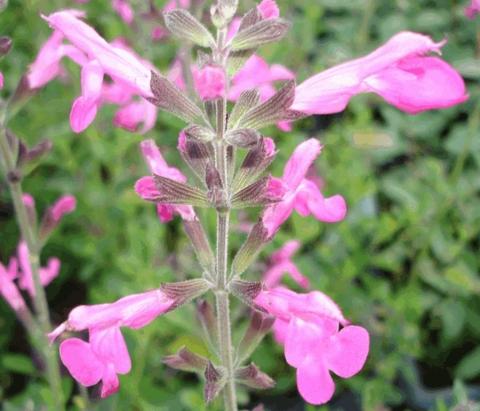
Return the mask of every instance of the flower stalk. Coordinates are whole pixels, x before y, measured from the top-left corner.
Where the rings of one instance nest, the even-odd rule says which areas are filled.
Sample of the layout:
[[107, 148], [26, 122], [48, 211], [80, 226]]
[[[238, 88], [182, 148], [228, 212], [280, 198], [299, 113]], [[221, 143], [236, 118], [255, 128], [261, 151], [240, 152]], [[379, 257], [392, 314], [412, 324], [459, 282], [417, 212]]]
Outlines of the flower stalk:
[[[230, 295], [227, 284], [228, 268], [228, 249], [230, 210], [228, 202], [217, 209], [216, 262], [216, 288], [215, 292], [217, 319], [219, 352], [222, 364], [226, 371], [226, 384], [223, 390], [224, 406], [226, 411], [234, 411], [238, 409], [237, 404], [234, 373], [233, 348], [231, 332], [230, 309]], [[225, 141], [226, 117], [226, 109], [227, 105], [226, 94], [216, 102], [216, 124], [215, 165], [222, 179], [224, 192], [229, 196], [230, 187], [227, 162], [227, 149]], [[223, 52], [226, 35], [226, 28], [219, 28], [217, 35], [217, 62], [226, 72], [226, 62], [228, 55]]]
[[8, 141], [3, 118], [0, 122], [0, 157], [4, 165], [6, 179], [11, 195], [18, 225], [22, 236], [28, 247], [35, 295], [33, 299], [36, 315], [35, 320], [28, 311], [22, 314], [24, 324], [37, 349], [42, 355], [46, 369], [46, 375], [51, 391], [56, 410], [65, 410], [58, 361], [56, 350], [50, 346], [46, 335], [51, 329], [48, 304], [44, 288], [41, 283], [39, 270], [40, 266], [39, 255], [40, 250], [38, 238], [30, 224], [27, 209], [23, 201], [23, 194], [21, 180], [15, 165], [15, 155]]

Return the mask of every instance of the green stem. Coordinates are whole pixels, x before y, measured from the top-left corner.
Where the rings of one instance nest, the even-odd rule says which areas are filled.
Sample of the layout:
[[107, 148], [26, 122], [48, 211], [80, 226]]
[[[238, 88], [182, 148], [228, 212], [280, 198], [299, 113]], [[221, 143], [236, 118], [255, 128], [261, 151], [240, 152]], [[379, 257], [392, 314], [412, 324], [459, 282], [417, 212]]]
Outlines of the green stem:
[[[217, 210], [216, 262], [216, 287], [215, 292], [219, 349], [222, 365], [226, 371], [227, 381], [223, 391], [225, 411], [238, 411], [234, 374], [233, 348], [231, 331], [230, 308], [230, 295], [227, 284], [228, 264], [228, 251], [230, 208], [227, 200], [227, 206]], [[226, 126], [226, 114], [227, 104], [226, 97], [218, 100], [216, 106], [216, 127], [217, 137], [215, 147], [215, 158], [216, 166], [222, 178], [223, 188], [228, 196], [230, 191], [228, 174], [227, 155], [227, 148], [224, 138]], [[225, 67], [228, 54], [223, 54], [223, 48], [226, 37], [226, 29], [219, 29], [217, 36], [218, 55], [216, 56], [217, 62]]]
[[[18, 225], [23, 239], [26, 243], [28, 248], [35, 293], [33, 300], [36, 314], [36, 318], [40, 326], [41, 332], [39, 338], [33, 338], [37, 343], [37, 348], [42, 354], [45, 361], [47, 378], [52, 392], [52, 397], [55, 404], [55, 409], [61, 411], [65, 409], [57, 356], [55, 350], [50, 346], [46, 335], [51, 329], [48, 305], [45, 292], [40, 280], [39, 267], [40, 269], [38, 241], [29, 221], [27, 210], [23, 201], [23, 194], [20, 179], [13, 177], [16, 171], [14, 156], [10, 148], [3, 122], [0, 128], [0, 156], [3, 160], [5, 168], [6, 179], [11, 193]], [[38, 334], [34, 329], [29, 330], [32, 335]]]

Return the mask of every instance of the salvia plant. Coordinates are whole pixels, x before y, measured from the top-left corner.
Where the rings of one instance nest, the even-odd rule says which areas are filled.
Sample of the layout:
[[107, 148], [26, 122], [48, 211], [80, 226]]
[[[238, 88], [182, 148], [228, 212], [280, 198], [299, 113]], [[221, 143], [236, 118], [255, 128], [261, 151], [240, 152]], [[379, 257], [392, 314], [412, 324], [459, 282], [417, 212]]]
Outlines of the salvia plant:
[[[27, 330], [34, 347], [42, 356], [56, 411], [64, 409], [55, 344], [59, 340], [59, 357], [74, 379], [85, 388], [101, 383], [101, 397], [112, 395], [119, 389], [119, 377], [133, 368], [121, 328], [139, 329], [186, 304], [194, 302], [210, 353], [207, 358], [184, 348], [165, 357], [164, 364], [179, 370], [198, 373], [204, 381], [204, 393], [207, 404], [222, 394], [225, 411], [238, 410], [237, 386], [241, 384], [254, 389], [273, 388], [275, 380], [248, 359], [271, 328], [277, 343], [283, 345], [286, 362], [295, 369], [299, 394], [310, 404], [324, 404], [334, 396], [334, 375], [350, 379], [364, 367], [369, 350], [369, 332], [360, 325], [352, 325], [332, 299], [320, 291], [309, 289], [309, 282], [291, 259], [301, 244], [293, 239], [273, 254], [261, 282], [248, 274], [254, 260], [293, 212], [327, 223], [342, 221], [348, 211], [342, 195], [323, 196], [321, 181], [308, 171], [324, 147], [315, 137], [300, 143], [286, 163], [282, 177], [272, 177], [267, 170], [277, 154], [275, 142], [260, 131], [273, 124], [288, 133], [292, 122], [308, 116], [342, 112], [355, 94], [374, 93], [399, 109], [411, 114], [431, 109], [446, 108], [467, 100], [463, 79], [451, 66], [436, 55], [445, 44], [415, 32], [400, 32], [368, 55], [318, 73], [296, 86], [295, 73], [280, 65], [270, 66], [257, 54], [264, 45], [282, 40], [291, 25], [281, 17], [275, 0], [264, 0], [238, 18], [238, 0], [217, 0], [210, 5], [211, 32], [198, 16], [203, 16], [201, 2], [169, 1], [163, 12], [164, 25], [152, 31], [153, 38], [173, 34], [187, 51], [196, 50], [196, 58], [179, 58], [166, 76], [133, 52], [123, 40], [108, 42], [84, 21], [85, 13], [75, 10], [64, 10], [42, 17], [54, 30], [10, 99], [1, 108], [0, 158], [14, 205], [21, 236], [16, 257], [0, 267], [0, 292]], [[179, 216], [198, 260], [197, 278], [174, 283], [164, 283], [154, 290], [139, 290], [114, 302], [75, 307], [62, 324], [52, 328], [44, 288], [59, 273], [60, 261], [54, 258], [41, 268], [39, 257], [45, 242], [64, 214], [75, 210], [75, 198], [65, 195], [38, 220], [33, 198], [22, 191], [22, 179], [29, 167], [51, 148], [47, 140], [30, 149], [7, 128], [7, 123], [32, 93], [63, 73], [62, 58], [68, 58], [81, 67], [81, 94], [73, 103], [69, 121], [74, 132], [86, 130], [104, 103], [119, 105], [114, 125], [144, 133], [154, 126], [159, 108], [186, 122], [178, 137], [178, 152], [192, 173], [189, 180], [179, 168], [167, 164], [154, 140], [144, 140], [139, 147], [151, 174], [138, 180], [134, 190], [143, 199], [156, 205], [161, 223]], [[242, 227], [248, 234], [238, 251], [229, 248], [231, 214], [249, 207], [259, 210], [257, 220]], [[233, 301], [244, 305], [251, 319], [239, 341], [232, 340], [233, 321], [230, 308]], [[216, 235], [210, 239], [197, 209], [204, 208], [216, 214]], [[113, 4], [127, 23], [134, 13], [126, 1]], [[289, 289], [281, 281], [287, 273], [302, 292]], [[1, 56], [7, 55], [12, 41], [1, 38]], [[82, 331], [88, 331], [88, 341], [78, 337]], [[34, 309], [24, 299], [30, 297]]]

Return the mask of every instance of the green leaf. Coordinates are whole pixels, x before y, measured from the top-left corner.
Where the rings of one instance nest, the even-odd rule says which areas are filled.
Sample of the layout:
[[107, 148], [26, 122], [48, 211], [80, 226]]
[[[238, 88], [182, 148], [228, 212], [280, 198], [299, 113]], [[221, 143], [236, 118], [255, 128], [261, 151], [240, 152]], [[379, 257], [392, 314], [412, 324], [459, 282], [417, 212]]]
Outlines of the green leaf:
[[22, 374], [29, 375], [33, 375], [36, 373], [36, 369], [32, 362], [30, 358], [26, 356], [21, 354], [16, 354], [11, 353], [2, 355], [1, 362], [2, 367], [12, 372]]
[[477, 347], [466, 356], [464, 357], [456, 368], [455, 373], [458, 378], [465, 379], [470, 379], [475, 377], [480, 374], [480, 347]]

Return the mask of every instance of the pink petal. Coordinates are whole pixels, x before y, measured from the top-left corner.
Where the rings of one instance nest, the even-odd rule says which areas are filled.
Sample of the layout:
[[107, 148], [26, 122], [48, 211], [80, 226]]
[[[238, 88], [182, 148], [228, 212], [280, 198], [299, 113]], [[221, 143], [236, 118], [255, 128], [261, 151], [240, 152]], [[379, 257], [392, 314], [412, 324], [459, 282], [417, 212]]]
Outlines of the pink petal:
[[[414, 32], [401, 32], [394, 36], [385, 44], [366, 56], [337, 66], [309, 78], [297, 87], [295, 99], [291, 108], [309, 114], [327, 114], [343, 111], [353, 95], [372, 91], [379, 94], [392, 104], [403, 110], [412, 113], [434, 108], [443, 108], [466, 100], [464, 83], [458, 73], [446, 63], [438, 63], [439, 59], [433, 59], [429, 57], [421, 57], [428, 52], [438, 52], [445, 42], [435, 43], [428, 37]], [[441, 92], [435, 92], [439, 83], [435, 80], [441, 80]], [[437, 84], [432, 91], [429, 86], [433, 83]], [[446, 79], [452, 83], [443, 83]], [[417, 96], [417, 87], [421, 92]]]
[[283, 223], [289, 218], [294, 209], [294, 204], [295, 196], [289, 195], [280, 202], [274, 205], [267, 207], [264, 211], [262, 217], [262, 221], [263, 225], [267, 231], [268, 238], [272, 238], [278, 230]]
[[349, 378], [358, 373], [363, 367], [367, 358], [369, 350], [369, 334], [363, 327], [355, 326], [347, 326], [341, 330], [338, 334], [332, 336], [329, 340], [327, 348], [325, 351], [325, 357], [328, 368], [338, 375], [343, 378]]
[[154, 140], [150, 139], [149, 140], [145, 140], [140, 143], [141, 150], [146, 162], [149, 167], [150, 171], [154, 174], [180, 182], [186, 182], [186, 177], [177, 169], [173, 167], [169, 167], [162, 155], [159, 149]]
[[316, 405], [324, 404], [332, 398], [335, 388], [334, 383], [325, 364], [310, 357], [302, 366], [297, 369], [297, 385], [299, 393], [308, 403]]
[[260, 4], [256, 7], [260, 13], [262, 17], [262, 19], [269, 19], [278, 18], [280, 14], [279, 9], [275, 1], [276, 0], [262, 0]]
[[135, 191], [142, 199], [155, 202], [161, 195], [161, 194], [157, 187], [153, 178], [154, 177], [146, 176], [141, 178], [136, 182], [135, 187]]
[[101, 330], [93, 329], [90, 333], [90, 342], [91, 348], [94, 353], [104, 364], [113, 364], [115, 373], [125, 374], [129, 372], [131, 368], [131, 361], [125, 341], [119, 327], [111, 327]]
[[335, 195], [326, 199], [313, 181], [304, 179], [299, 188], [295, 201], [295, 208], [301, 215], [305, 216], [312, 213], [318, 221], [332, 223], [342, 221], [345, 217], [347, 213], [347, 208], [346, 203], [343, 197], [339, 195]]
[[153, 128], [155, 124], [157, 115], [157, 110], [154, 105], [145, 100], [135, 101], [126, 105], [116, 112], [113, 122], [115, 126], [120, 127], [129, 131], [134, 132], [138, 129], [139, 125], [143, 123], [143, 127], [138, 131], [142, 134], [145, 133]]
[[69, 338], [62, 342], [59, 347], [61, 360], [73, 377], [81, 384], [88, 387], [97, 384], [100, 380], [103, 374], [104, 364], [96, 358], [96, 355], [92, 352], [91, 345], [77, 338]]
[[300, 184], [306, 175], [310, 167], [321, 152], [322, 147], [318, 140], [312, 138], [297, 146], [297, 147], [292, 154], [285, 167], [282, 179], [286, 185], [288, 185], [291, 190], [295, 190]]
[[412, 114], [427, 110], [445, 108], [464, 102], [467, 98], [464, 81], [457, 71], [441, 59], [433, 57], [409, 57], [399, 61], [396, 65], [382, 71], [376, 75], [366, 79], [365, 83], [370, 91], [377, 93], [389, 103], [403, 111]]
[[86, 54], [92, 60], [97, 60], [106, 74], [110, 75], [113, 79], [122, 83], [135, 90], [141, 95], [147, 97], [152, 97], [152, 93], [150, 87], [151, 71], [151, 67], [130, 52], [124, 49], [110, 45], [92, 28], [79, 19], [77, 16], [68, 11], [60, 11], [43, 18], [49, 23], [52, 28], [59, 31], [75, 46]]
[[60, 269], [61, 264], [59, 259], [57, 258], [50, 258], [46, 267], [40, 268], [39, 272], [40, 276], [41, 284], [44, 286], [46, 286], [54, 279], [59, 275]]
[[208, 65], [198, 70], [193, 70], [193, 77], [196, 90], [200, 97], [204, 101], [209, 101], [221, 98], [225, 95], [226, 83], [225, 73], [224, 69], [218, 66]]
[[167, 223], [173, 220], [174, 216], [174, 206], [165, 204], [157, 204], [157, 214], [159, 218], [161, 223]]
[[109, 363], [105, 368], [104, 373], [102, 377], [102, 381], [101, 398], [105, 398], [117, 392], [119, 388], [119, 380], [114, 368], [113, 364]]
[[87, 65], [83, 66], [81, 74], [82, 95], [76, 99], [72, 107], [70, 115], [70, 122], [73, 131], [79, 133], [86, 129], [93, 121], [96, 115], [102, 91], [103, 74], [103, 69], [97, 61], [90, 61]]
[[285, 353], [285, 358], [288, 364], [297, 368], [303, 364], [306, 358], [312, 354], [317, 346], [322, 343], [322, 335], [316, 325], [298, 318], [292, 318], [289, 323], [286, 336], [284, 349]]

